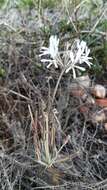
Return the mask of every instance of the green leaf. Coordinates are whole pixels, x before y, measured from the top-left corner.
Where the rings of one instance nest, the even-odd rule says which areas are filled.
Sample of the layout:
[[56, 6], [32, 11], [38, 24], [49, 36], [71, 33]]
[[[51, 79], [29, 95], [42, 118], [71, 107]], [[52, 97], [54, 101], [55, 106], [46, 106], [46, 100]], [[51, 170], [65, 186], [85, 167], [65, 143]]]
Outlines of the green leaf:
[[0, 67], [0, 77], [4, 77], [5, 75], [6, 74], [4, 69]]

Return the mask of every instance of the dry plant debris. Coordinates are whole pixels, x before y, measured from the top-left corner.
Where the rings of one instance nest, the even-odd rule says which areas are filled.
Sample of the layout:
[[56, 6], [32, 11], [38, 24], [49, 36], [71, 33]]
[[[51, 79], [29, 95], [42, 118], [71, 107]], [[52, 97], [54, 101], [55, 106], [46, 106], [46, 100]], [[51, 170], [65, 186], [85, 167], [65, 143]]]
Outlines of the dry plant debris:
[[[49, 10], [48, 7], [44, 10], [41, 3], [47, 3], [56, 2], [55, 0], [44, 0], [40, 1], [26, 0], [21, 0], [20, 2], [30, 3], [38, 2], [38, 10], [36, 10], [36, 6], [27, 10], [17, 9], [16, 4], [20, 1], [6, 1], [6, 6], [8, 3], [9, 8], [3, 8], [3, 15], [0, 14], [0, 30], [1, 34], [0, 61], [0, 190], [17, 190], [54, 189], [63, 190], [67, 189], [80, 190], [90, 190], [107, 189], [107, 109], [107, 95], [105, 92], [107, 87], [104, 81], [100, 84], [91, 80], [88, 74], [83, 77], [84, 73], [94, 73], [90, 69], [95, 69], [94, 74], [99, 70], [98, 66], [106, 63], [106, 44], [104, 41], [107, 37], [105, 28], [106, 24], [106, 11], [107, 3], [101, 0], [97, 1], [69, 1], [62, 0], [57, 2], [62, 2], [59, 9], [56, 7]], [[49, 40], [49, 45], [43, 45]], [[104, 71], [106, 75], [106, 66], [104, 66]], [[93, 57], [92, 63], [90, 63], [91, 57]], [[94, 75], [96, 81], [98, 75]], [[12, 9], [12, 2], [15, 3]], [[100, 3], [100, 8], [96, 10], [99, 5]], [[94, 9], [94, 14], [92, 13], [92, 9]], [[93, 8], [90, 3], [94, 4]], [[91, 17], [86, 14], [87, 12]]]
[[[71, 155], [66, 153], [65, 155], [63, 154], [62, 156], [61, 152], [64, 147], [70, 142], [70, 135], [64, 135], [64, 134], [61, 129], [60, 123], [58, 119], [56, 110], [53, 110], [48, 113], [46, 111], [42, 111], [41, 115], [39, 117], [36, 112], [36, 116], [34, 120], [32, 114], [30, 107], [29, 106], [29, 110], [31, 117], [32, 121], [33, 139], [35, 151], [35, 155], [37, 162], [48, 168], [52, 166], [56, 163], [64, 162], [68, 160], [73, 157], [74, 157], [74, 154]], [[79, 155], [78, 154], [75, 153], [75, 156]]]
[[100, 109], [102, 110], [98, 111], [94, 114], [93, 113], [93, 117], [92, 115], [94, 121], [99, 122], [106, 122], [107, 120], [107, 108], [103, 108], [105, 109]]

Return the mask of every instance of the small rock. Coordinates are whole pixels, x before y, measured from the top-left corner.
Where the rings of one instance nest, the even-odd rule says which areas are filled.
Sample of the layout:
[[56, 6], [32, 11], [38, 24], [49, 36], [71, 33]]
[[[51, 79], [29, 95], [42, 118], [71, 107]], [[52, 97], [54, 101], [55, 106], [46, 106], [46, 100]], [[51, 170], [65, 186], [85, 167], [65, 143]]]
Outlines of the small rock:
[[107, 132], [107, 123], [104, 123], [104, 127]]
[[106, 96], [106, 88], [102, 85], [97, 84], [97, 85], [94, 86], [92, 90], [92, 94], [96, 97], [101, 98], [105, 98]]
[[86, 75], [84, 76], [78, 77], [75, 79], [77, 83], [81, 86], [86, 87], [84, 88], [89, 88], [91, 83], [91, 81], [88, 75]]
[[98, 111], [92, 115], [92, 120], [95, 122], [103, 122], [107, 121], [107, 108], [105, 108], [103, 109], [99, 111]]

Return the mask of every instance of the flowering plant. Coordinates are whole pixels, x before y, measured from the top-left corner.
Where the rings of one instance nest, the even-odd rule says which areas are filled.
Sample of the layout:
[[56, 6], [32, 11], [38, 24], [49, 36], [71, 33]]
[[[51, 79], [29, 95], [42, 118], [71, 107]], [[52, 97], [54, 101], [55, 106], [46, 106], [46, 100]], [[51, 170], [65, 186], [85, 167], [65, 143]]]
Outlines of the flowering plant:
[[50, 58], [52, 59], [41, 59], [41, 62], [46, 62], [50, 64], [46, 67], [49, 68], [53, 63], [56, 69], [57, 68], [58, 68], [57, 62], [58, 48], [59, 43], [59, 39], [57, 39], [57, 36], [51, 36], [49, 40], [49, 47], [47, 48], [48, 47], [43, 47], [41, 48], [41, 52], [40, 56], [49, 55], [50, 55]]
[[[42, 46], [40, 55], [41, 59], [41, 63], [42, 62], [48, 63], [47, 68], [48, 68], [53, 65], [57, 68], [60, 67], [60, 68], [65, 70], [63, 71], [66, 73], [68, 73], [71, 69], [73, 73], [73, 78], [76, 78], [76, 69], [83, 71], [85, 71], [85, 68], [82, 64], [84, 63], [90, 67], [93, 64], [89, 61], [93, 58], [89, 56], [90, 52], [90, 50], [87, 46], [86, 42], [82, 40], [81, 42], [79, 39], [77, 39], [75, 40], [73, 44], [74, 45], [67, 46], [67, 47], [66, 51], [61, 52], [58, 50], [59, 42], [59, 38], [58, 40], [57, 36], [51, 36], [49, 40], [49, 47], [43, 47]], [[49, 58], [44, 57], [46, 56], [49, 56]], [[42, 58], [43, 57], [45, 58]]]

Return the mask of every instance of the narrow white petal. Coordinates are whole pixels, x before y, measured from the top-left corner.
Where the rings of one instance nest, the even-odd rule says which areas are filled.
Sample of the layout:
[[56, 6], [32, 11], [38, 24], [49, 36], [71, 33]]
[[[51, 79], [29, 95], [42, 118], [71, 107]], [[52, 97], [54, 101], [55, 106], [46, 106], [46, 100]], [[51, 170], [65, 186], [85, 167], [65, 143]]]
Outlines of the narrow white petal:
[[94, 58], [90, 57], [87, 57], [88, 60], [92, 60]]
[[68, 73], [72, 68], [72, 66], [71, 66], [67, 68], [65, 72], [66, 73]]
[[74, 60], [74, 55], [72, 51], [71, 50], [69, 55], [72, 62], [73, 64]]
[[74, 68], [72, 68], [73, 73], [73, 77], [75, 80], [76, 77], [76, 73]]
[[86, 42], [85, 41], [81, 41], [81, 44], [80, 42], [82, 53], [83, 53], [86, 47]]
[[92, 64], [92, 63], [87, 60], [87, 61], [84, 62], [87, 64], [90, 68]]
[[49, 55], [49, 53], [48, 52], [44, 52], [40, 54], [39, 53], [39, 57], [41, 57], [45, 55]]
[[80, 70], [83, 71], [87, 70], [83, 67], [82, 67], [75, 65], [75, 69], [76, 68]]
[[43, 46], [43, 48], [42, 46], [40, 51], [43, 50], [41, 51], [48, 50], [48, 48]]
[[52, 60], [50, 59], [41, 59], [41, 62], [52, 62]]
[[54, 63], [55, 68], [58, 68], [58, 65], [56, 61], [57, 60], [53, 60], [53, 65]]
[[47, 50], [40, 50], [40, 55], [39, 56], [49, 55], [50, 53], [48, 48], [45, 49]]
[[87, 46], [86, 49], [86, 56], [88, 56], [90, 52], [90, 48], [89, 50]]
[[57, 56], [58, 52], [59, 39], [57, 39], [57, 36], [51, 36], [49, 40], [49, 52], [51, 56], [53, 59]]
[[80, 47], [80, 39], [76, 39], [74, 42], [74, 43], [79, 50]]
[[81, 57], [81, 50], [79, 49], [76, 55], [75, 62], [76, 63], [78, 63]]
[[48, 64], [47, 67], [48, 69], [53, 63], [52, 62]]

